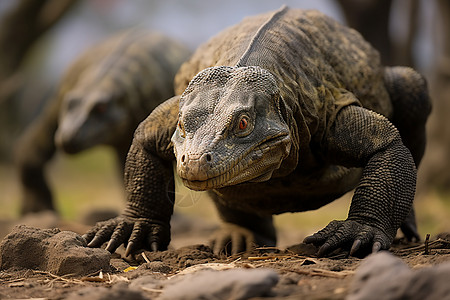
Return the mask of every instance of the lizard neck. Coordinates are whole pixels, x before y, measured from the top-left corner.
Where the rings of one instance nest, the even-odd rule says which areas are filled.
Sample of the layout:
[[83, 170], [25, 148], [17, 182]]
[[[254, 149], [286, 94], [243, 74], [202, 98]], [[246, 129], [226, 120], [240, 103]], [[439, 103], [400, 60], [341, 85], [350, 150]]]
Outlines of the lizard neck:
[[259, 65], [260, 59], [261, 57], [265, 57], [264, 53], [266, 50], [264, 46], [260, 46], [264, 44], [267, 35], [270, 29], [275, 26], [279, 19], [283, 17], [289, 9], [285, 4], [279, 10], [275, 11], [263, 25], [259, 28], [249, 44], [243, 55], [242, 55], [237, 64], [236, 67], [241, 67], [253, 65]]

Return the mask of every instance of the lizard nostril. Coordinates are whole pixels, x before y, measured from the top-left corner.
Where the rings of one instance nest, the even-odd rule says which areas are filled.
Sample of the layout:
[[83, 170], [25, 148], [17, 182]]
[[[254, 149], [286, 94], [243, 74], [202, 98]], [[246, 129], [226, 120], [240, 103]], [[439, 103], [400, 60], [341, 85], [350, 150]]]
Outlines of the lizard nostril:
[[182, 155], [181, 160], [182, 163], [185, 163], [185, 155]]
[[209, 154], [207, 154], [206, 157], [206, 159], [208, 162], [212, 160], [212, 156]]

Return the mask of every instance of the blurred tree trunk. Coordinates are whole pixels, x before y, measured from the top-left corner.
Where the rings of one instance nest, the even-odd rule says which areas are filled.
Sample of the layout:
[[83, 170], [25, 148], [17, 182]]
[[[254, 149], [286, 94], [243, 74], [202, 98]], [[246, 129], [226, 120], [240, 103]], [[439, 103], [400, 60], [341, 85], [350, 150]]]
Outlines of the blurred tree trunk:
[[435, 41], [436, 51], [433, 74], [430, 86], [433, 98], [433, 110], [432, 117], [428, 123], [428, 133], [429, 141], [426, 155], [424, 161], [424, 168], [420, 170], [422, 179], [420, 183], [420, 188], [435, 187], [446, 192], [450, 192], [450, 127], [449, 123], [450, 109], [450, 2], [447, 0], [437, 0], [437, 19]]
[[404, 40], [398, 41], [391, 41], [394, 45], [394, 55], [393, 64], [396, 65], [408, 66], [415, 67], [415, 63], [414, 59], [413, 50], [414, 43], [417, 36], [419, 21], [419, 0], [406, 0], [407, 4], [405, 16], [405, 20], [407, 23], [407, 30], [405, 35]]
[[33, 46], [40, 37], [63, 17], [73, 6], [79, 0], [18, 0], [12, 5], [12, 9], [6, 13], [0, 21], [0, 161], [9, 159], [12, 142], [12, 138], [16, 135], [15, 129], [18, 122], [18, 109], [17, 98], [26, 83], [27, 76], [23, 70], [23, 65], [26, 58]]

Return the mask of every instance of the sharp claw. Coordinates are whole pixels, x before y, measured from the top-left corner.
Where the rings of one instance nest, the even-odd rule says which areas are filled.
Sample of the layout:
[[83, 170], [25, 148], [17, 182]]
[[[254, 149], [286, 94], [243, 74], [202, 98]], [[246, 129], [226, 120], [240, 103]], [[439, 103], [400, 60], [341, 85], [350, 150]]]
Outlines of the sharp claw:
[[110, 253], [114, 253], [117, 248], [118, 248], [119, 244], [116, 240], [112, 239], [108, 242], [108, 243], [106, 247], [106, 250], [110, 252]]
[[327, 253], [329, 252], [330, 248], [330, 244], [326, 243], [324, 244], [319, 248], [318, 253], [317, 252], [318, 257], [322, 257]]
[[103, 242], [103, 238], [100, 236], [95, 236], [88, 244], [87, 246], [93, 248], [101, 246], [101, 245]]
[[[213, 250], [214, 254], [219, 255], [223, 252], [226, 247], [227, 243], [229, 242], [230, 238], [229, 236], [221, 236], [215, 240], [214, 244], [214, 248]], [[225, 250], [224, 254], [226, 252]]]
[[359, 240], [355, 240], [351, 248], [350, 252], [350, 256], [354, 256], [354, 255], [359, 249], [362, 243], [361, 240], [357, 239]]
[[125, 256], [129, 256], [135, 249], [134, 249], [135, 247], [135, 243], [131, 241], [130, 241], [127, 246], [125, 254]]
[[374, 243], [372, 249], [372, 253], [375, 253], [380, 251], [381, 247], [381, 243], [377, 241], [377, 242]]
[[82, 235], [82, 237], [86, 242], [87, 243], [88, 243], [96, 236], [96, 232], [95, 232], [91, 230], [91, 231], [88, 232]]
[[154, 252], [158, 251], [159, 247], [158, 242], [155, 241], [151, 243], [150, 247], [151, 251], [155, 251]]

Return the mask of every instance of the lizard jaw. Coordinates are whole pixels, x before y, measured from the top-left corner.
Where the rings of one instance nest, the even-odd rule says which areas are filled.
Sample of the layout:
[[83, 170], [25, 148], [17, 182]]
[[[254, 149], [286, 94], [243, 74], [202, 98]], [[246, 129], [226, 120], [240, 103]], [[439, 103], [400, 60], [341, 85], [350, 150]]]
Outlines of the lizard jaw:
[[224, 172], [216, 176], [203, 180], [190, 180], [179, 174], [184, 185], [190, 189], [200, 191], [215, 189], [247, 182], [250, 183], [267, 181], [271, 178], [274, 171], [279, 168], [284, 158], [288, 157], [290, 146], [290, 136], [284, 134], [268, 140], [251, 149], [235, 164]]

